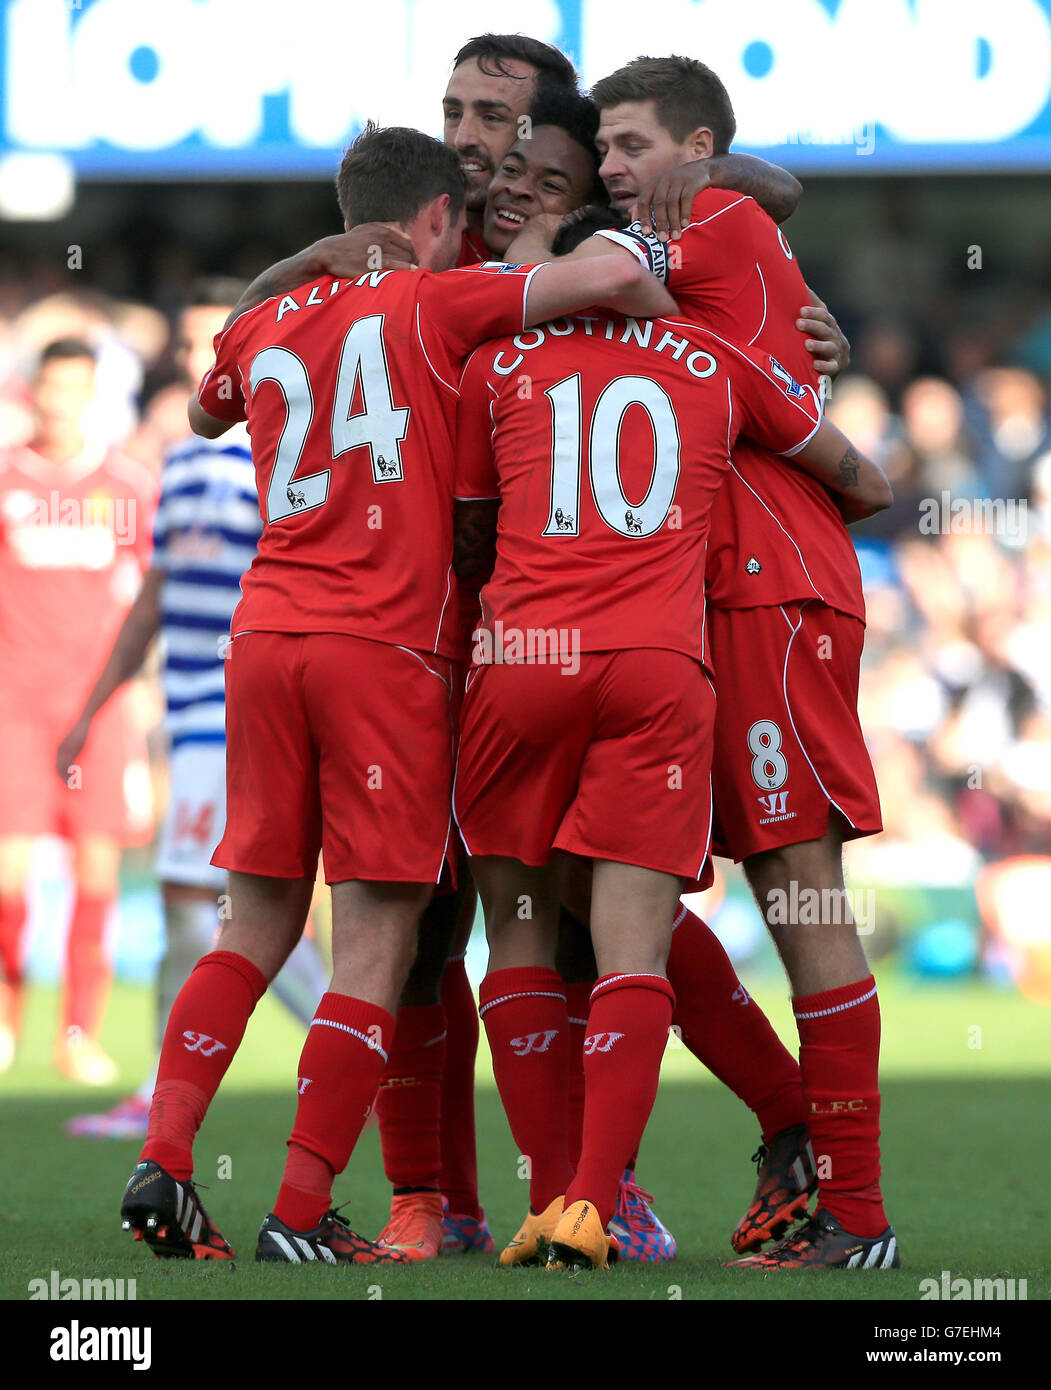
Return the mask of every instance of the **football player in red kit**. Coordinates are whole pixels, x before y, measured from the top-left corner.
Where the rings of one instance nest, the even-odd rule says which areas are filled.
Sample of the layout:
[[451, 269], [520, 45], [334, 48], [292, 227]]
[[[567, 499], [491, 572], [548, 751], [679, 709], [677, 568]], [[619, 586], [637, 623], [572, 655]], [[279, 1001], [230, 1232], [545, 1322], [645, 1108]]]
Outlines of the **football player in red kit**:
[[[549, 1216], [549, 1266], [605, 1268], [616, 1245], [607, 1234], [625, 1161], [636, 1151], [653, 1101], [674, 1001], [665, 968], [682, 883], [702, 876], [708, 856], [711, 802], [710, 769], [716, 698], [705, 665], [704, 559], [711, 509], [738, 434], [745, 431], [782, 454], [799, 454], [825, 478], [836, 482], [841, 460], [858, 458], [845, 439], [821, 418], [817, 395], [789, 378], [767, 354], [749, 355], [717, 335], [675, 320], [636, 322], [590, 313], [561, 319], [479, 348], [464, 371], [458, 420], [458, 572], [466, 581], [499, 517], [495, 572], [481, 594], [482, 616], [464, 703], [453, 807], [484, 904], [491, 956], [480, 998], [498, 1084], [519, 1149], [532, 1157], [530, 1207]], [[568, 1015], [554, 961], [559, 899], [555, 850], [595, 861], [590, 926], [599, 971], [583, 1049], [586, 1079], [582, 1153], [574, 1174], [568, 1158]], [[857, 460], [864, 474], [855, 506], [876, 510], [890, 500], [886, 481], [873, 465]]]
[[217, 949], [201, 960], [171, 1008], [144, 1150], [121, 1203], [124, 1224], [162, 1256], [230, 1258], [231, 1248], [211, 1223], [191, 1183], [193, 1140], [265, 987], [301, 936], [320, 850], [332, 888], [334, 972], [301, 1054], [296, 1118], [280, 1193], [259, 1234], [256, 1258], [277, 1261], [401, 1262], [405, 1257], [356, 1235], [331, 1209], [331, 1182], [346, 1165], [373, 1100], [394, 1032], [393, 1011], [416, 949], [417, 920], [447, 859], [452, 748], [450, 659], [457, 655], [451, 533], [456, 384], [463, 360], [480, 341], [595, 301], [628, 313], [660, 312], [672, 303], [655, 279], [628, 257], [481, 276], [443, 270], [455, 262], [464, 224], [462, 175], [451, 151], [417, 131], [369, 128], [345, 155], [337, 185], [347, 227], [373, 221], [393, 224], [412, 241], [421, 270], [372, 272], [350, 283], [327, 276], [242, 314], [216, 341], [216, 362], [189, 408], [192, 428], [211, 438], [248, 419], [264, 530], [233, 621], [227, 680], [227, 825], [212, 862], [230, 871], [230, 915]]
[[0, 1073], [12, 1064], [17, 1040], [23, 990], [23, 949], [27, 915], [26, 888], [35, 836], [57, 834], [71, 844], [75, 891], [64, 966], [61, 1023], [55, 1046], [56, 1066], [75, 1080], [95, 1086], [112, 1083], [118, 1070], [98, 1042], [111, 974], [105, 950], [105, 923], [116, 901], [121, 844], [142, 841], [150, 827], [137, 823], [127, 795], [129, 765], [146, 760], [145, 740], [121, 699], [100, 718], [82, 752], [55, 776], [55, 756], [64, 734], [100, 670], [149, 561], [157, 486], [145, 469], [89, 438], [82, 417], [97, 395], [95, 352], [84, 339], [59, 339], [44, 349], [31, 386], [35, 434], [26, 445], [0, 451], [0, 720], [5, 734], [0, 764]]
[[[799, 1068], [739, 979], [717, 938], [696, 915], [679, 905], [667, 971], [677, 997], [674, 1024], [688, 1048], [755, 1112], [762, 1134], [755, 1199], [734, 1233], [734, 1245], [745, 1250], [783, 1233], [796, 1215], [805, 1214], [816, 1174], [806, 1128]], [[526, 253], [534, 218], [551, 223], [551, 214], [564, 211], [574, 191], [579, 202], [588, 167], [597, 172], [594, 141], [599, 119], [593, 103], [573, 94], [552, 92], [535, 103], [530, 137], [515, 142], [491, 183], [485, 226], [489, 243], [513, 260]], [[583, 1044], [595, 967], [586, 932], [567, 918], [560, 943], [559, 964], [567, 997], [573, 1046], [571, 1053], [570, 1161], [579, 1157], [583, 1108]], [[627, 1165], [611, 1230], [619, 1237], [622, 1258], [667, 1259], [675, 1256], [674, 1238], [652, 1210], [652, 1201], [634, 1182], [635, 1157]], [[563, 882], [563, 899], [578, 921], [588, 921], [590, 881], [584, 865], [579, 862]], [[500, 1259], [509, 1263], [531, 1248], [533, 1230], [541, 1214], [534, 1211]], [[826, 311], [815, 320], [813, 348], [831, 350], [829, 344], [840, 336]], [[570, 222], [559, 234], [560, 251], [580, 242], [586, 226]], [[520, 224], [528, 217], [526, 232], [510, 242], [515, 216]]]
[[[844, 840], [880, 830], [878, 794], [855, 708], [865, 608], [857, 562], [845, 525], [855, 515], [817, 483], [752, 445], [736, 452], [729, 478], [713, 514], [713, 546], [709, 563], [710, 637], [719, 695], [713, 772], [719, 848], [741, 860], [792, 983], [808, 1124], [815, 1152], [830, 1158], [816, 1215], [769, 1252], [742, 1261], [753, 1268], [895, 1266], [899, 1258], [879, 1186], [879, 1003], [844, 890], [841, 847]], [[774, 371], [805, 386], [816, 382], [797, 317], [808, 293], [786, 237], [750, 198], [706, 187], [694, 200], [690, 222], [670, 244], [642, 232], [603, 234], [635, 248], [648, 265], [660, 266], [685, 315], [770, 355]], [[648, 204], [653, 184], [689, 161], [726, 151], [736, 129], [730, 100], [715, 74], [693, 59], [639, 59], [595, 85], [594, 96], [602, 111], [599, 143], [604, 181], [616, 205]], [[776, 906], [794, 883], [838, 904], [829, 921], [819, 926], [780, 922]]]

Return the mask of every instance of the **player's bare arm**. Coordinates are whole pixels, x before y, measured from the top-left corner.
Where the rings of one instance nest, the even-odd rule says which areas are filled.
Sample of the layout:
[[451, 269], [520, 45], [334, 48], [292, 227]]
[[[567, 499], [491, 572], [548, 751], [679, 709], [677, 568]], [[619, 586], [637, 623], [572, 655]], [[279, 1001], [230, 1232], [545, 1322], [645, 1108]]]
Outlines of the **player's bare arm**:
[[498, 499], [487, 500], [457, 500], [455, 504], [453, 567], [458, 580], [472, 590], [480, 590], [488, 581], [492, 574], [496, 557], [497, 520], [500, 503]]
[[600, 249], [598, 255], [587, 251], [591, 242], [602, 242], [602, 238], [590, 237], [569, 255], [541, 266], [531, 280], [526, 299], [525, 325], [529, 326], [577, 309], [592, 305], [631, 317], [655, 317], [678, 312], [675, 302], [664, 286], [627, 251], [608, 241], [604, 244], [618, 254], [610, 256]]
[[833, 495], [847, 524], [865, 519], [889, 507], [893, 499], [891, 486], [882, 468], [860, 452], [842, 432], [828, 420], [823, 419], [814, 436], [793, 460], [821, 482]]
[[353, 278], [374, 270], [416, 268], [416, 254], [411, 241], [395, 228], [380, 223], [366, 223], [342, 233], [323, 238], [296, 254], [267, 268], [249, 285], [226, 321], [226, 328], [239, 316], [269, 299], [325, 275], [341, 278]]
[[202, 408], [197, 398], [193, 397], [189, 400], [187, 413], [190, 427], [194, 434], [210, 439], [217, 438], [230, 429], [235, 422], [221, 419], [210, 414]]
[[644, 232], [654, 231], [662, 241], [675, 240], [690, 220], [693, 201], [698, 193], [709, 187], [738, 191], [752, 198], [779, 225], [794, 213], [802, 196], [802, 185], [786, 170], [757, 157], [732, 152], [695, 160], [663, 173], [640, 189], [631, 215], [641, 222]]
[[89, 695], [76, 722], [60, 743], [56, 756], [56, 769], [63, 782], [68, 777], [70, 766], [75, 762], [87, 740], [92, 720], [116, 691], [139, 670], [160, 626], [160, 594], [165, 572], [152, 566], [145, 574], [139, 593], [125, 617], [105, 665]]
[[814, 368], [820, 374], [834, 378], [850, 365], [850, 344], [828, 307], [808, 285], [811, 304], [802, 307], [795, 325], [799, 330], [809, 335], [805, 344], [814, 359]]

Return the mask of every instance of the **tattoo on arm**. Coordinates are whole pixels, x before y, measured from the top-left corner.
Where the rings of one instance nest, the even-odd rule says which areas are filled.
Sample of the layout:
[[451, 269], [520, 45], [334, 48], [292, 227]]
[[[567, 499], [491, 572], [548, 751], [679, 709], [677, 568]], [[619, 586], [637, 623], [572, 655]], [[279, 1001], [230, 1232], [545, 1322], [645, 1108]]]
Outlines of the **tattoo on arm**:
[[497, 520], [499, 500], [485, 501], [457, 502], [455, 512], [453, 566], [458, 578], [480, 588], [490, 578], [495, 564]]
[[802, 186], [788, 171], [761, 158], [732, 152], [725, 155], [711, 157], [709, 167], [713, 185], [738, 191], [750, 196], [777, 223], [783, 223], [795, 211], [803, 192]]
[[857, 451], [852, 445], [848, 445], [846, 452], [839, 464], [837, 476], [840, 484], [846, 488], [857, 487], [859, 482], [860, 461]]

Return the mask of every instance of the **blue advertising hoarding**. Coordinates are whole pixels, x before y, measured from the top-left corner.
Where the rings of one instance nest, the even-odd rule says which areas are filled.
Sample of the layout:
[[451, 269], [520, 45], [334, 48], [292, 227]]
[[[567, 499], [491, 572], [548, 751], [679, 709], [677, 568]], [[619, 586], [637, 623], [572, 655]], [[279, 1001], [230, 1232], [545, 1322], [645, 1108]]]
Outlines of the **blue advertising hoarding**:
[[452, 53], [473, 33], [523, 30], [561, 47], [573, 57], [587, 85], [637, 54], [685, 53], [701, 58], [721, 74], [739, 116], [736, 148], [764, 154], [799, 172], [874, 173], [902, 170], [1051, 169], [1051, 0], [662, 0], [658, 7], [627, 0], [535, 0], [527, 7], [504, 0], [384, 0], [376, 5], [355, 0], [0, 0], [0, 154], [54, 152], [67, 156], [80, 178], [328, 177], [340, 151], [367, 118], [436, 130]]

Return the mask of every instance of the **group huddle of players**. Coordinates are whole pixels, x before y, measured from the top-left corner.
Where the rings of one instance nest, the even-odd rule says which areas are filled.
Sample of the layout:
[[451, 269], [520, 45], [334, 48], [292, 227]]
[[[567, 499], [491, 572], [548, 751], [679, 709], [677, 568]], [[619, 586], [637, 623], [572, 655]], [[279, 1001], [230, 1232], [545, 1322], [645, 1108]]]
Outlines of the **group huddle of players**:
[[[280, 1190], [255, 1247], [258, 1260], [396, 1262], [494, 1246], [477, 1196], [472, 1087], [478, 1016], [461, 963], [478, 888], [491, 956], [478, 1003], [510, 1128], [530, 1174], [529, 1212], [499, 1262], [603, 1270], [618, 1257], [672, 1258], [676, 1246], [633, 1179], [669, 1027], [755, 1112], [762, 1134], [756, 1195], [731, 1240], [747, 1268], [892, 1267], [900, 1262], [879, 1189], [878, 1000], [848, 909], [823, 924], [772, 922], [766, 905], [792, 883], [843, 900], [841, 842], [880, 829], [878, 796], [855, 709], [865, 610], [848, 524], [889, 504], [887, 479], [822, 417], [820, 373], [844, 366], [847, 345], [808, 289], [779, 224], [800, 193], [787, 173], [728, 152], [735, 128], [730, 99], [715, 73], [691, 58], [637, 59], [581, 95], [566, 57], [524, 36], [481, 36], [459, 51], [445, 98], [445, 143], [404, 128], [367, 129], [344, 155], [336, 187], [346, 229], [261, 275], [236, 308], [189, 412], [192, 429], [209, 438], [247, 420], [264, 528], [233, 619], [226, 665], [227, 822], [212, 862], [229, 872], [230, 917], [171, 1008], [143, 1153], [122, 1200], [122, 1223], [161, 1256], [230, 1257], [192, 1185], [192, 1143], [259, 999], [301, 936], [320, 853], [332, 894], [333, 974], [299, 1059], [297, 1112]], [[713, 852], [741, 861], [790, 977], [801, 1052], [791, 1058], [741, 984], [709, 928], [679, 902], [684, 888], [710, 883]], [[390, 1222], [376, 1241], [357, 1234], [332, 1209], [332, 1191], [375, 1104], [393, 1196]]]

